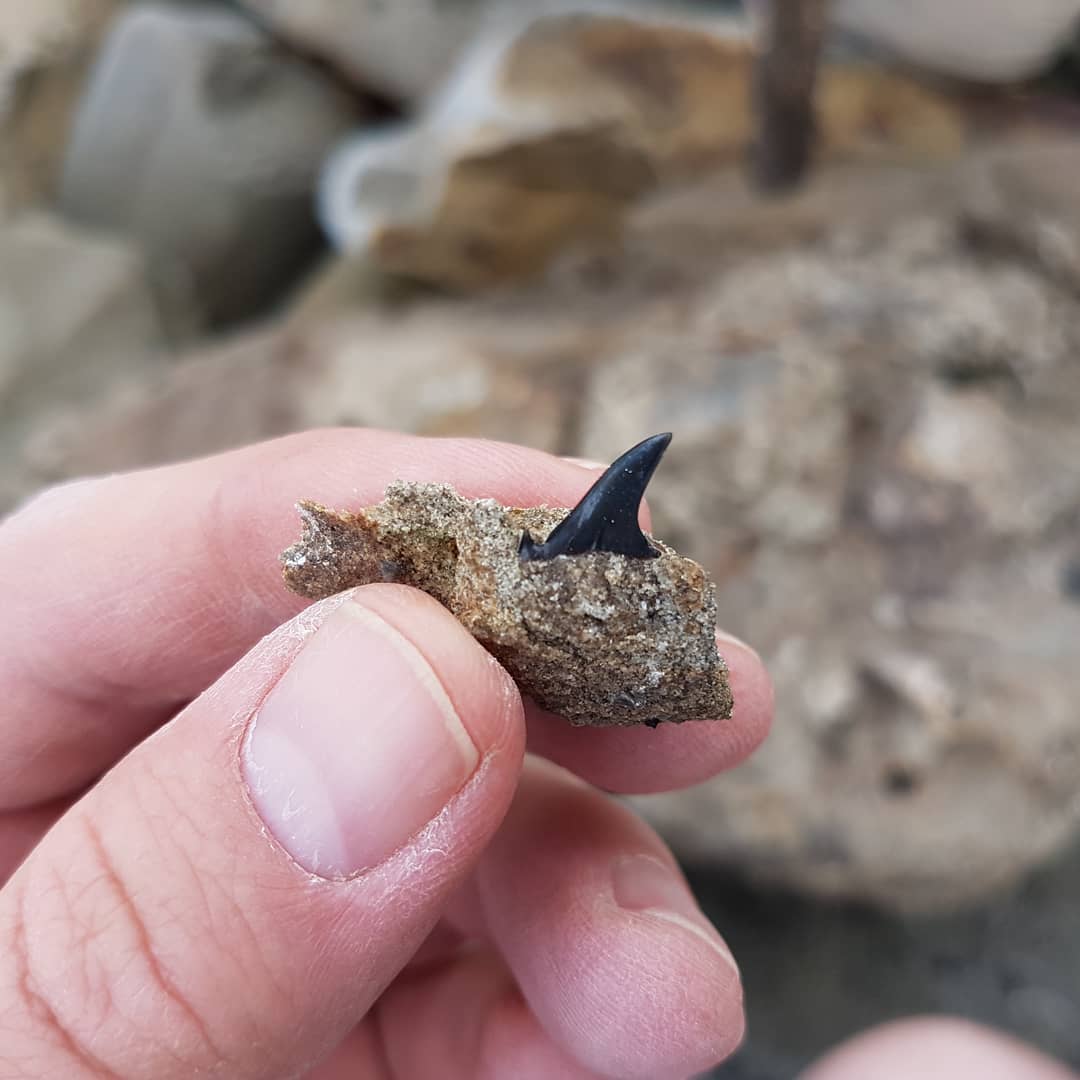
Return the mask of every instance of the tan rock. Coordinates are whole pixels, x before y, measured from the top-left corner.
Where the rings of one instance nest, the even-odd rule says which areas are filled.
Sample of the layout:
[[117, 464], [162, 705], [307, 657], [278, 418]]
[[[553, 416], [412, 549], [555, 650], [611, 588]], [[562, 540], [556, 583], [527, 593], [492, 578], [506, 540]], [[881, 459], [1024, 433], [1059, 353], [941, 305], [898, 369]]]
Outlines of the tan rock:
[[46, 419], [69, 407], [88, 408], [124, 380], [163, 367], [167, 350], [159, 308], [146, 279], [144, 265], [132, 249], [113, 240], [74, 229], [46, 216], [24, 218], [0, 229], [0, 447], [8, 466], [0, 483], [0, 504], [8, 504], [33, 483], [10, 467], [22, 457], [26, 442]]
[[[478, 46], [417, 124], [395, 135], [356, 139], [337, 153], [323, 184], [323, 222], [340, 248], [368, 252], [383, 270], [458, 288], [479, 288], [536, 273], [559, 249], [615, 236], [627, 208], [647, 192], [744, 160], [754, 130], [750, 102], [751, 46], [733, 27], [591, 15], [539, 18], [515, 35], [494, 37]], [[822, 74], [820, 105], [824, 153], [835, 155], [884, 152], [907, 159], [949, 155], [962, 141], [962, 124], [955, 110], [937, 96], [901, 78], [866, 68], [829, 68]]]
[[34, 0], [30, 3], [12, 2], [0, 7], [0, 220], [15, 213], [18, 209], [49, 200], [56, 184], [72, 118], [88, 66], [109, 23], [122, 7], [122, 0]]
[[285, 583], [298, 594], [317, 600], [360, 585], [390, 580], [422, 589], [444, 604], [471, 634], [506, 667], [522, 691], [543, 708], [578, 726], [629, 726], [731, 718], [732, 700], [724, 662], [717, 653], [713, 586], [702, 568], [651, 537], [647, 543], [657, 557], [643, 558], [596, 551], [527, 561], [518, 555], [523, 533], [541, 544], [567, 516], [567, 508], [510, 508], [488, 499], [466, 500], [446, 484], [392, 483], [380, 504], [353, 511], [337, 511], [308, 502], [299, 505], [304, 535], [282, 555]]
[[860, 34], [902, 60], [933, 72], [985, 82], [1012, 82], [1030, 78], [1049, 67], [1059, 53], [1064, 51], [1080, 24], [1080, 2], [1076, 0], [1027, 0], [1020, 4], [1005, 0], [881, 0], [836, 0], [831, 15], [837, 25]]
[[[577, 10], [584, 5], [578, 0], [402, 0], [386, 3], [377, 0], [241, 0], [244, 6], [257, 13], [279, 35], [303, 50], [324, 59], [362, 89], [373, 90], [391, 99], [416, 106], [441, 85], [475, 37], [491, 30], [510, 32], [540, 15]], [[605, 10], [664, 10], [666, 0], [606, 0]]]
[[480, 436], [518, 442], [554, 451], [566, 450], [572, 437], [573, 404], [587, 378], [591, 337], [586, 330], [529, 320], [527, 327], [501, 322], [496, 313], [448, 304], [436, 304], [403, 314], [392, 313], [342, 318], [288, 334], [292, 350], [321, 373], [308, 381], [299, 404], [306, 425], [344, 424], [389, 427], [429, 435]]

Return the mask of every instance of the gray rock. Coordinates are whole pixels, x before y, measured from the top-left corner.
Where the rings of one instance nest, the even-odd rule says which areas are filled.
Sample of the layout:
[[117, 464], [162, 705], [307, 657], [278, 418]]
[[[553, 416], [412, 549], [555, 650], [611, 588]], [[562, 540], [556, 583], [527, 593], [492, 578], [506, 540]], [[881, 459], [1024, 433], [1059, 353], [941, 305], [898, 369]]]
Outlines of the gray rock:
[[132, 236], [146, 252], [155, 273], [190, 291], [211, 323], [230, 322], [259, 312], [297, 277], [318, 245], [311, 194], [317, 170], [328, 148], [363, 116], [364, 108], [311, 65], [278, 49], [265, 34], [228, 10], [148, 4], [133, 8], [117, 22], [98, 61], [77, 118], [65, 165], [60, 200], [63, 210], [75, 220]]
[[739, 1054], [714, 1072], [715, 1080], [791, 1080], [817, 1058], [851, 1036], [899, 1017], [939, 1013], [975, 1020], [1016, 1036], [1076, 1069], [1080, 1066], [1080, 1011], [1076, 975], [1080, 967], [1080, 937], [1076, 932], [1076, 898], [1080, 893], [1080, 847], [1074, 844], [1065, 856], [977, 909], [940, 916], [903, 917], [852, 904], [827, 905], [785, 892], [762, 892], [731, 874], [690, 867], [690, 883], [710, 918], [719, 926], [740, 963], [750, 1028]]
[[932, 172], [826, 164], [806, 193], [783, 203], [756, 204], [735, 175], [639, 207], [617, 250], [565, 260], [535, 285], [467, 303], [415, 298], [379, 314], [349, 311], [350, 290], [362, 286], [339, 267], [314, 289], [267, 354], [219, 355], [148, 385], [142, 395], [81, 416], [52, 476], [183, 455], [286, 428], [349, 420], [435, 434], [490, 435], [607, 461], [643, 434], [671, 428], [677, 436], [649, 491], [656, 535], [706, 564], [717, 582], [720, 622], [761, 649], [778, 688], [778, 720], [772, 737], [751, 761], [710, 786], [642, 803], [685, 855], [819, 895], [858, 898], [898, 910], [939, 909], [973, 901], [1015, 881], [1080, 833], [1080, 430], [1079, 198], [1067, 179], [1080, 174], [1080, 154], [1073, 140], [1047, 149], [1026, 143], [957, 169]]
[[837, 26], [859, 34], [900, 59], [936, 73], [992, 83], [1016, 81], [1034, 76], [1050, 65], [1058, 53], [1063, 52], [1080, 27], [1080, 0], [945, 0], [835, 0], [831, 16]]
[[90, 62], [109, 21], [121, 10], [122, 0], [35, 0], [31, 3], [7, 3], [0, 8], [0, 221], [21, 209], [46, 202], [51, 198], [66, 143], [68, 128]]
[[361, 88], [373, 90], [403, 102], [416, 102], [440, 84], [476, 28], [499, 0], [458, 0], [449, 4], [440, 0], [395, 0], [391, 4], [380, 0], [240, 0], [248, 8], [259, 15], [273, 31], [289, 41], [329, 61]]
[[166, 348], [159, 313], [139, 256], [130, 246], [78, 230], [42, 216], [27, 218], [0, 229], [0, 456], [6, 464], [0, 472], [0, 505], [7, 506], [30, 489], [34, 481], [24, 466], [31, 442], [49, 418], [74, 407], [84, 410], [107, 397], [119, 383], [165, 367]]

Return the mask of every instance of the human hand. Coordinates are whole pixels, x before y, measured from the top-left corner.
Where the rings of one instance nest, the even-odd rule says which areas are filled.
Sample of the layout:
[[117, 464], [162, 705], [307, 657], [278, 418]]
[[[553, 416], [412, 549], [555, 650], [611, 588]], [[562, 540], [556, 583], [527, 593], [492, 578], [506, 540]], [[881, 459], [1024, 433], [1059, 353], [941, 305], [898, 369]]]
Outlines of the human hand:
[[928, 1080], [1078, 1080], [1077, 1075], [1065, 1066], [1004, 1034], [960, 1018], [927, 1016], [907, 1019], [881, 1025], [850, 1039], [800, 1075], [800, 1080]]
[[292, 503], [304, 496], [332, 505], [369, 505], [392, 479], [437, 480], [511, 504], [574, 504], [596, 476], [578, 465], [515, 447], [461, 440], [434, 441], [363, 430], [304, 434], [187, 464], [67, 485], [40, 497], [0, 526], [4, 600], [0, 612], [0, 964], [0, 1078], [378, 1078], [685, 1077], [710, 1066], [735, 1048], [744, 1029], [738, 972], [722, 940], [700, 913], [670, 853], [648, 826], [583, 780], [614, 792], [646, 792], [692, 784], [739, 762], [765, 737], [773, 703], [758, 657], [738, 642], [722, 642], [737, 703], [731, 721], [644, 729], [576, 729], [523, 703], [509, 677], [441, 606], [400, 586], [370, 586], [307, 608], [281, 585], [277, 556], [297, 532]]

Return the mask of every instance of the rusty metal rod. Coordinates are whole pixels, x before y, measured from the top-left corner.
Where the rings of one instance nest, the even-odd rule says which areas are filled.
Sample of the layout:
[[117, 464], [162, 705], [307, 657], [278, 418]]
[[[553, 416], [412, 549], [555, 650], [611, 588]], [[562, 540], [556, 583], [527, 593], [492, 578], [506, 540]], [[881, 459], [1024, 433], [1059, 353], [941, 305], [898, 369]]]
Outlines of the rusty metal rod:
[[757, 5], [760, 11], [760, 37], [753, 79], [753, 93], [757, 123], [753, 160], [753, 176], [759, 188], [768, 192], [780, 192], [796, 186], [805, 174], [810, 162], [815, 132], [813, 99], [825, 28], [828, 0], [764, 0]]

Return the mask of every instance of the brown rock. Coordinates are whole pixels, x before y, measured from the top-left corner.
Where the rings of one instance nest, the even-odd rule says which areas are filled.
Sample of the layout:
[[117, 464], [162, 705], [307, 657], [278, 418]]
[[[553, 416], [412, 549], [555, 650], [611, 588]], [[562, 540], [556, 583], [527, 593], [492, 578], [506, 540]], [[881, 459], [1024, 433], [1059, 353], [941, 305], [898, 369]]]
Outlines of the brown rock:
[[[323, 221], [341, 248], [367, 252], [383, 270], [461, 289], [479, 288], [537, 273], [562, 247], [609, 239], [616, 234], [627, 209], [645, 193], [744, 160], [754, 132], [749, 93], [753, 51], [744, 37], [706, 25], [592, 15], [538, 18], [515, 36], [501, 36], [479, 46], [416, 126], [394, 136], [362, 137], [345, 147], [332, 161], [324, 181]], [[962, 125], [955, 110], [939, 97], [899, 77], [866, 68], [825, 68], [819, 81], [822, 138], [826, 154], [890, 153], [908, 159], [951, 154], [962, 142]]]
[[724, 663], [717, 653], [712, 585], [701, 567], [654, 540], [659, 558], [631, 558], [600, 551], [524, 562], [517, 551], [525, 529], [541, 543], [568, 511], [545, 508], [506, 508], [489, 499], [466, 500], [446, 485], [399, 483], [389, 486], [384, 503], [353, 513], [333, 511], [309, 502], [300, 505], [305, 535], [282, 556], [286, 584], [312, 600], [375, 581], [394, 581], [420, 588], [434, 596], [505, 666], [521, 688], [541, 706], [579, 726], [620, 726], [730, 717], [732, 702]]

